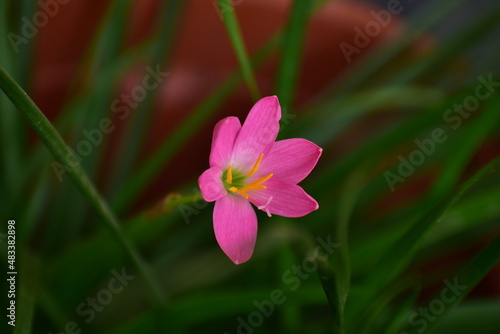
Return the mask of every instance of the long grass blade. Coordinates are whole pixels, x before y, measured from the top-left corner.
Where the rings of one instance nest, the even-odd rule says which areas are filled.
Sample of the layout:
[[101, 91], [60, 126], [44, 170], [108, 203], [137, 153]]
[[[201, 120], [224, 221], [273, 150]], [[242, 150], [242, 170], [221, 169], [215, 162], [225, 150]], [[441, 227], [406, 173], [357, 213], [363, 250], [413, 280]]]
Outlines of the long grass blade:
[[[3, 184], [5, 191], [13, 196], [7, 197], [6, 208], [13, 206], [10, 200], [19, 193], [21, 176], [18, 172], [22, 170], [22, 144], [24, 140], [21, 131], [16, 131], [19, 127], [19, 119], [14, 109], [5, 96], [0, 96], [0, 165], [1, 179], [0, 184]], [[13, 44], [9, 43], [16, 34], [10, 30], [8, 12], [9, 14], [9, 1], [5, 0], [0, 0], [0, 36], [3, 36], [0, 40], [0, 66], [4, 67], [17, 76], [17, 67], [16, 65]]]
[[281, 105], [289, 108], [288, 110], [292, 109], [294, 92], [300, 67], [300, 62], [304, 39], [307, 29], [307, 23], [312, 11], [313, 5], [312, 1], [295, 0], [293, 5], [290, 19], [283, 38], [283, 44], [281, 61], [278, 70], [276, 86], [276, 93], [280, 100]]
[[257, 101], [261, 97], [259, 90], [252, 68], [251, 64], [240, 29], [237, 17], [234, 10], [232, 2], [227, 0], [217, 0], [221, 12], [223, 17], [223, 21], [225, 26], [242, 71], [243, 77], [247, 85], [251, 95], [254, 101]]
[[[118, 150], [118, 155], [115, 161], [114, 173], [110, 176], [111, 180], [109, 183], [109, 193], [110, 197], [115, 196], [122, 181], [130, 175], [141, 148], [144, 144], [144, 136], [147, 131], [149, 122], [150, 122], [156, 95], [158, 88], [148, 93], [144, 101], [136, 101], [139, 105], [130, 116], [125, 129]], [[173, 51], [173, 44], [180, 19], [182, 15], [185, 3], [180, 0], [168, 1], [164, 3], [156, 21], [160, 27], [156, 41], [152, 43], [151, 52], [152, 64], [165, 64], [169, 64], [171, 52]]]
[[[439, 317], [434, 321], [427, 324], [427, 330], [430, 334], [433, 328], [437, 325], [442, 318], [460, 303], [468, 294], [481, 280], [500, 260], [500, 234], [497, 234], [495, 238], [472, 260], [451, 280], [446, 280], [444, 285], [434, 297], [432, 300], [441, 300], [443, 295], [442, 291], [445, 289], [450, 289], [451, 284], [455, 290], [454, 293], [455, 297], [452, 301], [445, 303], [441, 303], [444, 305]], [[417, 333], [421, 333], [421, 327], [417, 326], [413, 326], [407, 329], [409, 334]]]
[[12, 102], [26, 117], [28, 121], [40, 138], [51, 152], [59, 163], [63, 166], [76, 186], [91, 204], [101, 217], [103, 222], [117, 242], [123, 247], [127, 254], [143, 277], [152, 295], [161, 305], [165, 305], [164, 299], [154, 279], [132, 243], [126, 238], [122, 232], [118, 221], [104, 200], [100, 195], [84, 171], [79, 164], [75, 164], [76, 158], [68, 148], [59, 134], [48, 120], [29, 97], [5, 71], [0, 68], [0, 87]]
[[[470, 178], [448, 197], [430, 211], [421, 219], [415, 221], [411, 226], [384, 255], [370, 275], [369, 280], [364, 282], [365, 285], [370, 287], [369, 291], [356, 307], [356, 309], [366, 307], [379, 291], [392, 282], [408, 265], [415, 255], [422, 240], [426, 234], [454, 204], [456, 204], [469, 189], [480, 180], [492, 173], [497, 172], [500, 165], [500, 158], [497, 158], [479, 171]], [[353, 310], [355, 315], [357, 313]]]

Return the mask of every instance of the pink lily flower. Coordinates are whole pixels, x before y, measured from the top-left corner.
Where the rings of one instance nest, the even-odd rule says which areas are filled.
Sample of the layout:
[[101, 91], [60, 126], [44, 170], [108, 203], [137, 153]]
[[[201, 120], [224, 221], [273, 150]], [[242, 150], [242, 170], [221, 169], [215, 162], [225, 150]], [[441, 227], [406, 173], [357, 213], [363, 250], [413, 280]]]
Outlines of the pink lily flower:
[[258, 209], [266, 212], [269, 217], [273, 214], [289, 217], [301, 217], [319, 208], [318, 203], [298, 185], [314, 168], [322, 152], [321, 148], [307, 140], [298, 138], [275, 141], [279, 131], [279, 123], [281, 116], [281, 109], [277, 96], [271, 96], [260, 99], [250, 111], [242, 126], [237, 117], [228, 117], [218, 122], [214, 129], [209, 163], [210, 167], [198, 179], [203, 198], [208, 202], [216, 201], [213, 214], [214, 230], [217, 242], [226, 255], [236, 264], [244, 263], [252, 256], [257, 237], [257, 216], [250, 203], [254, 204]]

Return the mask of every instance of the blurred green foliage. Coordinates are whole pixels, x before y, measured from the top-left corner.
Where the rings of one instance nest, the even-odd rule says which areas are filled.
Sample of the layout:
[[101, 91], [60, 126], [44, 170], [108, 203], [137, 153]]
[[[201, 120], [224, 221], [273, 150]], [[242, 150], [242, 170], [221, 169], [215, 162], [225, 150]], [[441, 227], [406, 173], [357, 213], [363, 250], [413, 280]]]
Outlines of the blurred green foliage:
[[[485, 65], [460, 82], [449, 64], [475, 50], [492, 29], [498, 29], [500, 6], [494, 2], [469, 20], [468, 25], [452, 31], [429, 52], [407, 64], [400, 61], [403, 50], [465, 4], [474, 2], [444, 0], [428, 4], [408, 20], [408, 28], [395, 40], [367, 53], [300, 113], [293, 106], [307, 22], [325, 1], [294, 1], [287, 24], [254, 55], [247, 53], [234, 10], [223, 10], [225, 27], [241, 68], [204, 99], [150, 157], [135, 168], [142, 138], [148, 127], [150, 114], [142, 111], [126, 131], [119, 148], [119, 167], [104, 197], [93, 186], [103, 153], [99, 149], [69, 174], [72, 182], [53, 184], [52, 155], [64, 165], [69, 152], [60, 134], [70, 133], [76, 119], [82, 128], [93, 127], [106, 113], [122, 74], [145, 57], [158, 64], [168, 59], [182, 12], [183, 1], [166, 1], [158, 15], [159, 31], [147, 42], [125, 51], [121, 49], [125, 24], [130, 14], [130, 0], [111, 1], [93, 40], [82, 70], [93, 85], [87, 85], [79, 96], [64, 105], [62, 116], [52, 125], [23, 91], [30, 79], [31, 46], [15, 55], [6, 38], [0, 40], [1, 87], [0, 106], [1, 161], [0, 190], [1, 233], [7, 233], [7, 219], [16, 219], [18, 281], [16, 333], [51, 333], [82, 329], [82, 333], [194, 333], [198, 332], [237, 333], [431, 333], [498, 333], [500, 305], [499, 297], [463, 299], [500, 260], [499, 220], [500, 216], [499, 158], [472, 170], [470, 165], [482, 144], [498, 142], [500, 97], [497, 91], [482, 101], [472, 117], [446, 122], [445, 111], [477, 94], [478, 76], [499, 78], [488, 66], [500, 57], [500, 48], [492, 46], [474, 62]], [[282, 57], [274, 88], [289, 112], [298, 115], [280, 134], [281, 138], [305, 137], [325, 148], [320, 164], [302, 186], [320, 203], [320, 210], [300, 219], [262, 217], [255, 255], [250, 262], [235, 267], [218, 248], [211, 232], [211, 205], [187, 202], [198, 213], [187, 220], [180, 209], [155, 217], [143, 213], [129, 218], [122, 214], [182, 146], [243, 82], [254, 97], [260, 95], [252, 71], [275, 53]], [[11, 15], [32, 17], [36, 7], [29, 1], [0, 1], [0, 36], [19, 29]], [[386, 119], [340, 156], [329, 154], [354, 127], [380, 116]], [[424, 267], [441, 256], [462, 250], [472, 252], [468, 258], [428, 268]], [[329, 241], [336, 245], [325, 261], [310, 261], [316, 247]], [[26, 141], [29, 123], [44, 143], [31, 147]], [[415, 142], [427, 143], [440, 128], [447, 138], [427, 145], [430, 155]], [[8, 272], [5, 238], [2, 242], [2, 272]], [[152, 110], [154, 95], [138, 106], [144, 111]], [[412, 153], [415, 161], [419, 150], [424, 157], [421, 166], [411, 166]], [[110, 300], [108, 304], [92, 306], [92, 298]], [[178, 191], [189, 197], [195, 182]], [[401, 164], [415, 170], [402, 177]], [[71, 147], [79, 138], [63, 137]], [[219, 0], [219, 6], [230, 6], [235, 2]], [[0, 299], [5, 306], [8, 298], [2, 290]], [[430, 316], [423, 315], [421, 308], [430, 308]], [[459, 288], [449, 288], [456, 280]]]

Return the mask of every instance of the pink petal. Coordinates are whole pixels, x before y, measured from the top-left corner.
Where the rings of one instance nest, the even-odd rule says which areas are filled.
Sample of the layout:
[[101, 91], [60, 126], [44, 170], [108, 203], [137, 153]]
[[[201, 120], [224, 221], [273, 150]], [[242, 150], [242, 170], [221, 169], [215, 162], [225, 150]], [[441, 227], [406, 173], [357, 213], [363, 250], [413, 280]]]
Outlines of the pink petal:
[[279, 180], [280, 179], [273, 177], [262, 184], [268, 187], [265, 189], [248, 192], [249, 200], [261, 210], [269, 214], [274, 214], [286, 217], [300, 217], [306, 215], [319, 208], [319, 206], [315, 199], [306, 193], [300, 186]]
[[252, 167], [262, 153], [266, 154], [276, 139], [279, 129], [279, 121], [281, 117], [281, 110], [277, 96], [271, 96], [260, 99], [251, 109], [235, 141], [233, 149], [232, 162], [233, 166], [239, 169], [248, 170]]
[[258, 174], [256, 174], [256, 178], [260, 178], [273, 172], [274, 177], [286, 182], [296, 184], [302, 181], [311, 171], [315, 166], [323, 150], [315, 144], [305, 139], [298, 138], [276, 141], [266, 156], [265, 155], [260, 165]]
[[199, 177], [198, 182], [200, 187], [201, 193], [205, 201], [210, 202], [217, 200], [228, 194], [224, 186], [222, 180], [222, 170], [218, 167], [213, 167], [208, 169]]
[[217, 241], [224, 253], [236, 264], [240, 264], [248, 260], [252, 256], [256, 240], [257, 232], [257, 219], [256, 214], [251, 205], [246, 199], [240, 196], [228, 195], [216, 201], [213, 216], [214, 226], [214, 230]]
[[232, 153], [234, 142], [241, 127], [240, 120], [236, 117], [227, 117], [218, 122], [215, 126], [212, 141], [211, 151], [209, 161], [211, 167], [216, 166], [223, 168], [226, 168]]

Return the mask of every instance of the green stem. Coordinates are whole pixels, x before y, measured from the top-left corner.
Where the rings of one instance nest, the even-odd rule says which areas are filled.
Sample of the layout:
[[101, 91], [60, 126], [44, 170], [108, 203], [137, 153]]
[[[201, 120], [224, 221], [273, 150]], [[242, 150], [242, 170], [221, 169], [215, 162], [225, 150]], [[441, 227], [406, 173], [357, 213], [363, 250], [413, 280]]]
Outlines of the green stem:
[[147, 267], [130, 241], [123, 233], [120, 227], [118, 220], [110, 209], [105, 201], [97, 191], [85, 172], [77, 162], [75, 165], [76, 158], [65, 143], [57, 131], [30, 98], [14, 80], [5, 72], [3, 68], [0, 68], [0, 87], [17, 108], [22, 111], [33, 128], [50, 151], [68, 174], [70, 178], [79, 190], [100, 215], [104, 223], [118, 243], [122, 246], [143, 277], [151, 293], [163, 307], [165, 303], [164, 299], [157, 285]]

